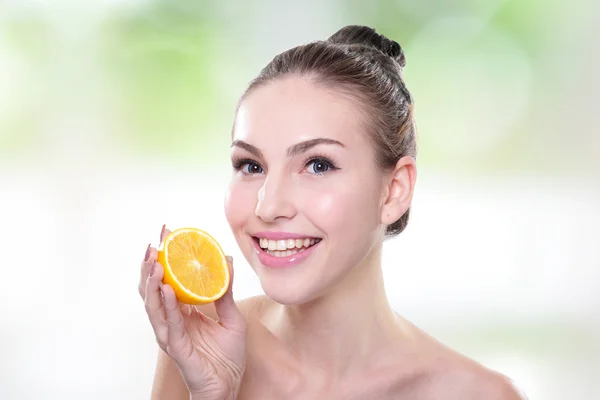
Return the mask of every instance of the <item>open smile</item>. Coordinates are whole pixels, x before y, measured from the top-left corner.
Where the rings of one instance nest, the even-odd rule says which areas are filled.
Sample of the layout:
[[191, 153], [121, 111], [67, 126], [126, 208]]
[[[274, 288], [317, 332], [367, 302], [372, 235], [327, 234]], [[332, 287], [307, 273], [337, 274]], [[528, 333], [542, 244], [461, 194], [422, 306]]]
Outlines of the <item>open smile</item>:
[[316, 237], [309, 237], [293, 234], [271, 233], [252, 235], [253, 243], [260, 261], [264, 265], [270, 267], [282, 267], [295, 265], [310, 255], [321, 241], [323, 239]]

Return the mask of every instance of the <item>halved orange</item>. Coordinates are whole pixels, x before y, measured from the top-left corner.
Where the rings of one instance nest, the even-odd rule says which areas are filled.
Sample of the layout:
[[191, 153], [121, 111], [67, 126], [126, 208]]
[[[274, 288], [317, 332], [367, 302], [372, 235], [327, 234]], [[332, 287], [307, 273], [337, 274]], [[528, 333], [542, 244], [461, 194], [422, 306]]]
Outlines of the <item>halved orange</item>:
[[211, 303], [223, 296], [226, 292], [230, 282], [230, 273], [224, 252], [216, 240], [206, 232], [195, 228], [181, 228], [171, 232], [164, 240], [158, 252], [158, 261], [164, 268], [164, 274], [163, 283], [168, 284], [172, 287], [179, 301], [183, 303], [197, 305]]

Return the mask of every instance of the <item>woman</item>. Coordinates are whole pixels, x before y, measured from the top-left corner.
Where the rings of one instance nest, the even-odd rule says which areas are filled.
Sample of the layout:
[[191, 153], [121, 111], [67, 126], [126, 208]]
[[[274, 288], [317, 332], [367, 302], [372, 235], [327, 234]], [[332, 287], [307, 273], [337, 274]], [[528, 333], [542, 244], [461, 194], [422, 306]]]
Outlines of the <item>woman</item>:
[[233, 173], [225, 204], [226, 216], [241, 251], [258, 276], [265, 294], [236, 303], [230, 287], [226, 295], [212, 305], [198, 308], [178, 304], [172, 288], [161, 284], [164, 269], [156, 261], [157, 251], [149, 246], [142, 264], [140, 288], [160, 349], [153, 390], [153, 399], [507, 399], [521, 399], [506, 378], [445, 347], [393, 312], [386, 298], [380, 263], [383, 239], [400, 234], [406, 227], [416, 179], [416, 146], [411, 97], [402, 80], [405, 57], [399, 45], [365, 26], [346, 26], [326, 40], [297, 47], [278, 55], [250, 84], [238, 103], [233, 129], [231, 150]]

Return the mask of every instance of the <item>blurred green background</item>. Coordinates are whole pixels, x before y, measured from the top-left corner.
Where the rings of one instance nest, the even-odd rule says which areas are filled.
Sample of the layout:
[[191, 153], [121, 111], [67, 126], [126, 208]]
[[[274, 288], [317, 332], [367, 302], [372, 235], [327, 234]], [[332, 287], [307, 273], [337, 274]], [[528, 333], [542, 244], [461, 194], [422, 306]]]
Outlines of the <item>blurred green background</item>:
[[136, 293], [137, 266], [148, 241], [156, 242], [160, 226], [198, 225], [214, 233], [236, 259], [236, 297], [258, 294], [261, 288], [239, 252], [222, 215], [222, 199], [230, 172], [228, 147], [236, 102], [248, 82], [279, 52], [299, 44], [324, 39], [346, 24], [368, 24], [401, 44], [406, 54], [405, 80], [414, 97], [419, 138], [419, 178], [411, 222], [405, 234], [386, 245], [385, 271], [390, 299], [397, 310], [447, 344], [514, 378], [533, 399], [600, 399], [597, 376], [600, 371], [600, 209], [600, 147], [599, 116], [600, 6], [590, 0], [547, 2], [537, 0], [317, 1], [262, 0], [238, 1], [144, 0], [36, 1], [0, 1], [0, 194], [5, 283], [0, 338], [0, 398], [148, 398], [156, 352], [153, 337]]

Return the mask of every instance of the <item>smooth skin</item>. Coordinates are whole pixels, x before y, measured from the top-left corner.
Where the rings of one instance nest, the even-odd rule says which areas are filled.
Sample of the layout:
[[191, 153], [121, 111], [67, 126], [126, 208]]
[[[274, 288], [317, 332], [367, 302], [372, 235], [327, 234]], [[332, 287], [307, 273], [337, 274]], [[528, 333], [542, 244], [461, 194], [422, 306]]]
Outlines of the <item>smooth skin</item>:
[[[416, 180], [416, 166], [413, 157], [402, 157], [391, 171], [382, 171], [375, 162], [376, 151], [365, 131], [366, 117], [355, 100], [318, 85], [306, 77], [292, 76], [269, 83], [249, 94], [240, 105], [234, 127], [231, 155], [234, 169], [225, 202], [225, 214], [242, 253], [259, 278], [265, 294], [235, 303], [230, 287], [226, 295], [212, 305], [194, 307], [178, 304], [171, 288], [160, 284], [164, 270], [156, 261], [156, 249], [150, 247], [142, 265], [140, 291], [160, 348], [151, 399], [361, 399], [512, 400], [523, 399], [508, 379], [446, 347], [394, 312], [386, 299], [381, 266], [381, 254], [386, 226], [397, 220], [410, 207]], [[253, 243], [254, 234], [267, 231], [296, 233], [322, 239], [311, 255], [298, 265], [276, 269], [262, 264]], [[399, 260], [397, 268], [409, 268]]]

